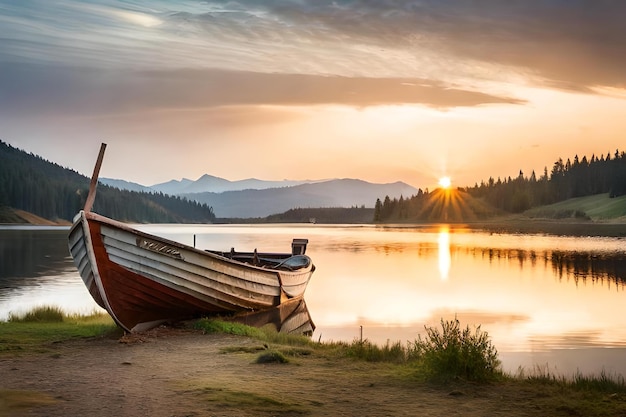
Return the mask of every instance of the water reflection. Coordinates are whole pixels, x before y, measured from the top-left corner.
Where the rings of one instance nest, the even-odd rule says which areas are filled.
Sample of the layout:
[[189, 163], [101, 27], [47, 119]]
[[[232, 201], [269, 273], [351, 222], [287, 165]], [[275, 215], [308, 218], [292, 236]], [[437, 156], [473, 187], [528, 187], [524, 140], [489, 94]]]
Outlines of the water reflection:
[[577, 284], [585, 284], [589, 283], [605, 285], [610, 289], [612, 285], [618, 289], [622, 289], [626, 283], [626, 254], [622, 252], [595, 252], [552, 250], [538, 250], [478, 248], [465, 248], [455, 247], [454, 251], [462, 251], [465, 255], [478, 256], [492, 263], [497, 262], [516, 263], [520, 270], [525, 267], [536, 268], [540, 266], [551, 268], [556, 278], [567, 281], [571, 281]]
[[[209, 226], [139, 225], [140, 229], [189, 244], [196, 240], [197, 248], [252, 250], [256, 248], [278, 252], [285, 251], [294, 237], [308, 237], [310, 242], [307, 251], [318, 267], [305, 293], [306, 303], [315, 321], [314, 340], [349, 340], [358, 337], [362, 325], [364, 337], [377, 343], [413, 340], [424, 331], [424, 325], [437, 326], [440, 320], [458, 317], [462, 324], [479, 325], [490, 335], [509, 369], [515, 370], [520, 363], [528, 367], [527, 361], [544, 364], [548, 353], [569, 349], [578, 351], [581, 358], [592, 349], [612, 348], [611, 359], [626, 346], [626, 319], [616, 313], [623, 309], [626, 278], [626, 249], [622, 238], [580, 238], [482, 233], [452, 226], [432, 227], [399, 227], [300, 225], [221, 225]], [[76, 308], [69, 287], [84, 292], [84, 300], [92, 302], [68, 256], [65, 230], [51, 234], [9, 233], [0, 229], [0, 320], [5, 319], [7, 310], [31, 306], [36, 301], [27, 297], [50, 300], [68, 310]], [[598, 371], [614, 363], [599, 362], [594, 369]], [[553, 355], [548, 362], [560, 360]]]
[[100, 309], [93, 301], [81, 280], [72, 262], [67, 245], [67, 228], [55, 227], [0, 227], [0, 320], [7, 320], [10, 314], [22, 314], [37, 306], [57, 306], [69, 313], [87, 314]]
[[22, 285], [26, 280], [20, 278], [30, 278], [40, 276], [51, 272], [56, 273], [67, 271], [68, 267], [67, 262], [69, 255], [67, 244], [63, 246], [60, 242], [66, 241], [67, 230], [63, 228], [33, 228], [7, 228], [0, 230], [0, 288], [4, 288]]
[[446, 281], [448, 278], [448, 276], [451, 265], [450, 240], [450, 235], [448, 227], [442, 227], [439, 231], [438, 243], [439, 263], [439, 269], [442, 281]]

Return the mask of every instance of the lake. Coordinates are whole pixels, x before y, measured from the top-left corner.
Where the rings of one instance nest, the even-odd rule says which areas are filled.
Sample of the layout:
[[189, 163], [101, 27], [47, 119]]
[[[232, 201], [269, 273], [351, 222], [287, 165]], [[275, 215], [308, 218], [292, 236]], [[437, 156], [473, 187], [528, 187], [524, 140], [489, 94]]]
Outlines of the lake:
[[[529, 371], [537, 367], [568, 376], [578, 371], [588, 374], [608, 373], [626, 375], [626, 316], [623, 311], [626, 294], [626, 241], [620, 238], [576, 237], [518, 234], [496, 234], [455, 226], [356, 226], [304, 224], [300, 225], [136, 225], [138, 229], [200, 248], [289, 252], [291, 239], [301, 237], [310, 239], [307, 251], [317, 268], [304, 296], [316, 328], [313, 339], [323, 341], [350, 341], [361, 337], [377, 343], [412, 341], [425, 332], [423, 326], [439, 326], [440, 320], [458, 318], [463, 326], [481, 325], [497, 348], [506, 371], [515, 372], [520, 366]], [[68, 228], [3, 226], [0, 230], [0, 320], [6, 320], [11, 312], [18, 314], [38, 305], [57, 305], [68, 312], [85, 314], [98, 309], [85, 288], [69, 256], [66, 237]]]

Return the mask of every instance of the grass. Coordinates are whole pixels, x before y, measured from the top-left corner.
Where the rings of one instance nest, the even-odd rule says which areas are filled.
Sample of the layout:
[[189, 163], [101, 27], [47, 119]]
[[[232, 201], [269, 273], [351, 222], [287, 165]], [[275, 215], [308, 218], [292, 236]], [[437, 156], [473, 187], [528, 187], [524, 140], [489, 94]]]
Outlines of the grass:
[[527, 216], [535, 218], [540, 218], [561, 219], [565, 218], [590, 219], [594, 221], [616, 219], [626, 216], [626, 196], [613, 198], [609, 198], [609, 194], [600, 194], [596, 195], [574, 198], [550, 205], [534, 208], [524, 212]]
[[607, 374], [604, 370], [598, 375], [585, 375], [580, 372], [574, 373], [572, 377], [552, 373], [546, 368], [536, 367], [528, 374], [522, 369], [518, 370], [517, 374], [509, 377], [516, 379], [544, 385], [550, 385], [570, 388], [578, 391], [599, 392], [613, 394], [626, 394], [626, 383], [622, 375]]
[[274, 399], [270, 397], [257, 394], [253, 392], [230, 390], [231, 389], [212, 387], [206, 387], [195, 390], [203, 400], [214, 403], [219, 404], [220, 408], [231, 408], [240, 410], [243, 409], [253, 412], [253, 414], [288, 415], [295, 415], [306, 414], [305, 409], [300, 405]]
[[25, 411], [31, 408], [55, 403], [58, 400], [47, 394], [34, 391], [16, 390], [0, 389], [0, 417], [9, 416], [18, 411]]
[[0, 322], [0, 354], [11, 352], [15, 353], [38, 352], [45, 351], [49, 344], [69, 339], [96, 337], [119, 332], [118, 328], [108, 314], [96, 313], [85, 316], [64, 314], [58, 307], [43, 306], [37, 308], [22, 315], [11, 314], [7, 322]]
[[232, 353], [236, 352], [249, 353], [259, 353], [254, 363], [289, 363], [288, 357], [306, 356], [312, 354], [315, 343], [310, 338], [303, 336], [291, 335], [277, 332], [273, 327], [269, 326], [258, 328], [248, 326], [243, 324], [219, 320], [203, 318], [194, 322], [192, 326], [194, 329], [201, 330], [206, 333], [219, 333], [250, 337], [265, 343], [260, 346], [243, 346], [228, 347], [221, 349], [221, 353]]
[[[345, 344], [343, 347], [346, 356], [370, 362], [387, 362], [399, 364], [406, 363], [408, 355], [407, 349], [399, 342], [391, 343], [388, 341], [384, 346], [379, 346], [366, 339], [362, 341], [358, 340], [355, 340], [350, 344]], [[343, 344], [339, 343], [340, 347]]]
[[[497, 350], [491, 344], [487, 333], [479, 328], [461, 328], [457, 320], [441, 321], [441, 327], [427, 327], [426, 336], [405, 344], [388, 342], [380, 346], [365, 340], [346, 342], [317, 343], [306, 337], [281, 334], [270, 328], [258, 328], [217, 320], [203, 319], [193, 322], [193, 327], [209, 333], [227, 333], [257, 340], [257, 344], [224, 348], [220, 352], [234, 354], [243, 353], [257, 355], [255, 363], [292, 367], [303, 364], [301, 357], [310, 356], [318, 359], [306, 362], [310, 367], [322, 366], [321, 372], [331, 369], [335, 378], [355, 371], [370, 381], [375, 374], [376, 382], [414, 390], [432, 389], [488, 398], [500, 398], [504, 401], [548, 411], [546, 415], [626, 415], [626, 384], [622, 376], [603, 373], [596, 375], [585, 375], [578, 373], [570, 377], [553, 374], [546, 368], [537, 368], [528, 372], [521, 370], [515, 375], [505, 374], [500, 371]], [[109, 316], [98, 314], [86, 317], [66, 316], [60, 321], [53, 310], [33, 312], [0, 324], [0, 355], [46, 352], [50, 343], [76, 338], [102, 336], [118, 331]], [[242, 407], [260, 413], [301, 413], [307, 410], [289, 401], [278, 401], [264, 393], [247, 392], [204, 384], [192, 390], [208, 401], [228, 407]], [[13, 402], [10, 409], [14, 410], [31, 395], [0, 389], [0, 417], [7, 401]], [[47, 397], [33, 394], [34, 401], [50, 401]]]
[[[278, 333], [270, 326], [259, 328], [221, 320], [204, 318], [193, 322], [191, 326], [206, 333], [230, 334], [252, 338], [262, 343], [254, 346], [234, 346], [223, 348], [221, 353], [232, 353], [241, 352], [258, 354], [257, 363], [289, 363], [288, 357], [318, 355], [329, 359], [346, 358], [368, 362], [382, 362], [397, 365], [406, 372], [400, 372], [426, 381], [443, 382], [458, 380], [477, 382], [512, 381], [525, 381], [537, 384], [545, 384], [585, 391], [626, 394], [626, 383], [623, 376], [603, 373], [599, 375], [585, 375], [578, 373], [570, 377], [552, 374], [549, 370], [537, 367], [529, 373], [521, 368], [516, 375], [502, 374], [496, 348], [491, 344], [488, 334], [479, 327], [462, 329], [458, 320], [441, 321], [441, 328], [426, 327], [426, 335], [404, 345], [400, 342], [390, 343], [380, 346], [367, 340], [355, 340], [351, 342], [333, 342], [317, 343], [307, 337]], [[11, 315], [9, 322], [0, 322], [0, 353], [38, 351], [45, 350], [46, 345], [64, 340], [122, 334], [108, 314], [96, 313], [87, 316], [67, 315], [54, 307], [40, 307], [21, 316]]]
[[[192, 327], [197, 330], [201, 330], [206, 333], [217, 333], [228, 334], [251, 337], [267, 344], [273, 344], [289, 346], [311, 347], [320, 345], [315, 343], [308, 337], [304, 336], [292, 335], [278, 332], [271, 326], [266, 326], [259, 328], [253, 327], [238, 323], [225, 321], [217, 319], [212, 319], [204, 318], [193, 322]], [[295, 350], [300, 354], [303, 352]]]
[[51, 306], [43, 306], [34, 309], [24, 314], [20, 315], [12, 313], [9, 314], [9, 322], [21, 322], [25, 323], [40, 322], [46, 323], [63, 322], [66, 316], [59, 307]]
[[[426, 336], [405, 344], [388, 342], [381, 346], [366, 340], [355, 340], [351, 342], [334, 342], [316, 343], [307, 338], [279, 335], [267, 329], [254, 329], [206, 320], [203, 325], [213, 329], [225, 329], [232, 334], [257, 335], [263, 343], [253, 348], [248, 347], [243, 350], [231, 349], [230, 352], [259, 353], [258, 363], [265, 358], [273, 358], [273, 352], [281, 352], [283, 348], [308, 350], [314, 357], [326, 359], [324, 367], [331, 367], [334, 378], [344, 378], [347, 372], [355, 378], [359, 375], [370, 382], [375, 375], [376, 383], [394, 385], [401, 389], [439, 392], [443, 391], [443, 396], [459, 396], [461, 403], [463, 398], [482, 398], [486, 401], [505, 404], [508, 415], [516, 415], [517, 410], [524, 414], [523, 410], [532, 411], [527, 415], [576, 416], [611, 416], [626, 415], [626, 386], [622, 376], [603, 373], [596, 375], [585, 375], [578, 373], [570, 377], [552, 374], [547, 369], [537, 368], [528, 373], [520, 370], [516, 375], [502, 373], [496, 348], [491, 344], [487, 333], [480, 328], [462, 328], [457, 319], [442, 322], [440, 327], [426, 327]], [[210, 397], [230, 398], [235, 401], [230, 392], [210, 390]], [[273, 341], [279, 341], [288, 345], [272, 345]], [[258, 404], [252, 407], [265, 407]], [[285, 404], [277, 409], [289, 406]]]
[[[223, 353], [243, 352], [259, 354], [259, 358], [263, 357], [282, 363], [282, 359], [271, 358], [275, 355], [283, 355], [289, 357], [312, 355], [324, 356], [332, 360], [344, 357], [367, 362], [382, 362], [397, 365], [398, 374], [408, 375], [411, 380], [420, 380], [428, 382], [443, 383], [458, 381], [485, 383], [520, 381], [539, 384], [547, 384], [567, 389], [607, 393], [626, 393], [626, 384], [622, 376], [603, 373], [599, 375], [585, 375], [578, 373], [572, 377], [558, 376], [540, 368], [536, 368], [530, 373], [521, 370], [513, 376], [502, 372], [496, 347], [492, 345], [487, 332], [483, 331], [480, 326], [472, 329], [468, 326], [464, 329], [460, 327], [460, 322], [456, 319], [447, 321], [441, 320], [441, 328], [426, 327], [426, 335], [404, 345], [400, 342], [388, 342], [381, 346], [366, 340], [355, 340], [351, 342], [333, 342], [317, 343], [306, 337], [281, 334], [270, 328], [255, 328], [240, 324], [211, 319], [203, 319], [194, 323], [194, 328], [199, 328], [211, 333], [224, 333], [251, 337], [265, 343], [256, 346], [230, 347], [222, 349]], [[264, 358], [256, 361], [263, 362]]]

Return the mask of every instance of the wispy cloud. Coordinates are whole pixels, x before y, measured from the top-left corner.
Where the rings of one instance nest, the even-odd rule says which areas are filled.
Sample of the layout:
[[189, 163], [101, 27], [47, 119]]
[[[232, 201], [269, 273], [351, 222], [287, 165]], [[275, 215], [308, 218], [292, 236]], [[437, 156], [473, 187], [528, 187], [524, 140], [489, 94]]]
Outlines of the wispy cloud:
[[61, 67], [13, 66], [0, 66], [6, 80], [12, 80], [3, 88], [5, 99], [0, 102], [0, 110], [6, 114], [37, 113], [88, 115], [166, 109], [192, 109], [222, 106], [271, 105], [319, 105], [328, 104], [361, 107], [377, 105], [416, 104], [442, 108], [500, 103], [519, 104], [520, 100], [456, 88], [451, 88], [444, 84], [430, 80], [402, 78], [375, 78], [307, 75], [301, 74], [273, 74], [219, 70], [187, 70], [126, 72], [121, 78], [117, 72], [80, 69], [69, 71]]
[[[0, 61], [10, 65], [35, 64], [69, 68], [72, 80], [63, 80], [70, 92], [82, 83], [80, 70], [90, 69], [116, 85], [97, 79], [108, 88], [134, 91], [133, 100], [142, 95], [165, 103], [177, 101], [172, 74], [186, 76], [179, 81], [192, 103], [201, 102], [207, 105], [253, 103], [335, 103], [357, 105], [396, 103], [419, 103], [437, 107], [462, 106], [496, 102], [513, 103], [520, 102], [485, 89], [488, 82], [519, 81], [595, 93], [603, 90], [596, 87], [624, 87], [626, 83], [626, 27], [621, 20], [626, 13], [626, 3], [606, 0], [546, 1], [541, 2], [484, 0], [431, 0], [277, 1], [181, 2], [155, 1], [150, 3], [97, 0], [92, 2], [28, 0], [18, 2], [0, 0]], [[195, 87], [209, 98], [194, 94], [190, 79], [197, 83]], [[154, 79], [165, 85], [151, 94]], [[6, 89], [11, 80], [3, 75], [0, 88]], [[145, 81], [135, 79], [142, 70]]]

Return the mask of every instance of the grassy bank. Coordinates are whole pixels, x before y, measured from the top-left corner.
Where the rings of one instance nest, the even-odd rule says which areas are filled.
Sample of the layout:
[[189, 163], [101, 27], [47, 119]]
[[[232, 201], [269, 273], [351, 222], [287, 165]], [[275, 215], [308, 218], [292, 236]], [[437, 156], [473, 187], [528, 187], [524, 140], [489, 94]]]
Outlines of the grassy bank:
[[9, 354], [17, 354], [39, 352], [46, 352], [50, 345], [57, 342], [80, 338], [100, 337], [105, 336], [117, 337], [121, 336], [121, 332], [108, 314], [96, 313], [87, 316], [75, 315], [66, 315], [59, 308], [46, 306], [35, 309], [21, 316], [11, 315], [7, 322], [0, 322], [0, 355]]
[[608, 194], [600, 194], [569, 199], [550, 205], [538, 207], [529, 210], [524, 213], [527, 217], [534, 218], [565, 219], [578, 219], [582, 220], [586, 219], [598, 222], [607, 221], [612, 222], [619, 221], [623, 222], [626, 221], [626, 196], [610, 198]]
[[[440, 327], [427, 328], [427, 336], [406, 344], [390, 343], [380, 346], [361, 339], [350, 342], [318, 343], [309, 338], [280, 334], [269, 328], [254, 328], [234, 323], [204, 319], [188, 323], [185, 332], [193, 332], [194, 338], [185, 338], [183, 333], [160, 334], [156, 336], [134, 335], [133, 343], [117, 329], [108, 316], [68, 317], [53, 309], [41, 309], [0, 324], [0, 365], [10, 363], [9, 369], [17, 369], [43, 357], [41, 364], [50, 367], [49, 375], [57, 375], [68, 366], [67, 357], [87, 381], [92, 372], [96, 375], [93, 390], [102, 390], [101, 375], [91, 368], [102, 361], [105, 369], [126, 374], [124, 381], [135, 381], [144, 369], [152, 376], [146, 382], [167, 378], [182, 367], [191, 366], [182, 375], [166, 382], [177, 394], [205, 409], [217, 410], [224, 415], [327, 415], [338, 407], [346, 415], [344, 405], [360, 397], [355, 406], [377, 405], [378, 409], [364, 409], [364, 415], [390, 415], [389, 409], [418, 413], [427, 402], [432, 415], [448, 415], [451, 410], [462, 410], [463, 415], [552, 416], [611, 416], [626, 415], [626, 387], [622, 377], [603, 374], [596, 376], [575, 375], [562, 377], [536, 369], [510, 376], [500, 370], [496, 348], [491, 344], [487, 333], [478, 328], [461, 328], [456, 320], [442, 321]], [[22, 386], [4, 385], [0, 382], [0, 416], [37, 407], [53, 407], [60, 401], [45, 390], [25, 391]], [[139, 397], [153, 396], [150, 401], [157, 401], [164, 392], [140, 388]], [[189, 379], [189, 372], [200, 367], [207, 371]], [[101, 342], [113, 338], [125, 343]], [[327, 399], [320, 390], [333, 393]], [[80, 357], [89, 357], [88, 363], [82, 363]], [[172, 368], [162, 369], [168, 363]], [[216, 368], [221, 361], [224, 367]]]
[[[602, 372], [598, 375], [557, 375], [538, 367], [531, 370], [520, 369], [516, 375], [506, 374], [501, 371], [497, 350], [491, 343], [487, 333], [478, 328], [461, 328], [457, 320], [441, 321], [441, 328], [426, 328], [427, 336], [404, 345], [399, 342], [379, 346], [366, 340], [355, 340], [350, 343], [344, 342], [317, 343], [306, 337], [298, 337], [278, 334], [272, 330], [251, 328], [243, 325], [211, 320], [199, 320], [193, 326], [209, 333], [218, 332], [252, 337], [262, 342], [258, 345], [242, 347], [232, 346], [222, 349], [223, 353], [245, 352], [257, 355], [256, 363], [276, 362], [281, 364], [295, 362], [306, 365], [299, 357], [323, 357], [332, 362], [333, 372], [338, 376], [354, 370], [345, 366], [347, 360], [367, 364], [365, 372], [384, 374], [389, 383], [415, 390], [431, 389], [448, 392], [450, 396], [484, 395], [484, 389], [514, 407], [517, 402], [521, 409], [530, 406], [538, 410], [549, 410], [545, 415], [582, 416], [609, 416], [626, 415], [626, 384], [622, 375], [610, 375]], [[514, 412], [506, 415], [519, 415]], [[522, 411], [520, 415], [529, 415]]]
[[316, 342], [307, 337], [276, 333], [271, 327], [257, 328], [247, 326], [242, 324], [210, 319], [201, 319], [190, 324], [195, 329], [199, 329], [206, 333], [223, 333], [254, 338], [263, 344], [247, 351], [265, 353], [271, 347], [285, 357], [316, 354], [332, 358], [349, 358], [370, 363], [386, 363], [393, 364], [412, 374], [410, 379], [438, 383], [448, 383], [452, 381], [463, 381], [483, 383], [505, 382], [515, 380], [525, 380], [530, 382], [551, 383], [580, 388], [610, 392], [621, 392], [626, 394], [626, 382], [622, 375], [609, 375], [603, 372], [596, 376], [577, 373], [571, 376], [553, 374], [541, 367], [528, 371], [521, 369], [515, 376], [501, 372], [501, 365], [496, 347], [491, 343], [488, 333], [482, 330], [480, 326], [473, 328], [468, 327], [462, 328], [458, 320], [441, 320], [440, 327], [426, 327], [426, 336], [404, 344], [388, 342], [381, 346], [366, 340], [354, 340], [350, 342]]

